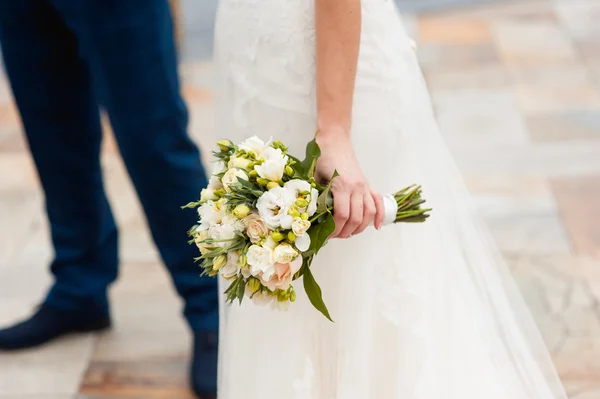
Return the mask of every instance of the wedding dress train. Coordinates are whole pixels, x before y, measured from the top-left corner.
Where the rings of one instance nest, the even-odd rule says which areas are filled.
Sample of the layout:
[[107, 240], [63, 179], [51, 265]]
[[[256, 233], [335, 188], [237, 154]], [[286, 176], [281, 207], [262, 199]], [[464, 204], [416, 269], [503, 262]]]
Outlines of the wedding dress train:
[[[363, 0], [363, 25], [355, 95], [352, 137], [361, 166], [373, 187], [385, 194], [414, 183], [421, 184], [433, 216], [424, 224], [387, 226], [381, 231], [370, 230], [351, 239], [330, 241], [311, 266], [335, 323], [331, 323], [312, 307], [298, 284], [298, 298], [286, 313], [248, 302], [221, 307], [219, 399], [547, 399], [566, 398], [546, 348], [507, 269], [486, 232], [470, 212], [466, 190], [438, 130], [416, 57], [393, 0]], [[217, 135], [239, 141], [254, 134], [265, 139], [271, 136], [289, 145], [292, 153], [303, 156], [305, 143], [313, 137], [316, 126], [314, 3], [310, 0], [222, 0], [218, 11], [216, 39], [216, 69], [219, 75]]]

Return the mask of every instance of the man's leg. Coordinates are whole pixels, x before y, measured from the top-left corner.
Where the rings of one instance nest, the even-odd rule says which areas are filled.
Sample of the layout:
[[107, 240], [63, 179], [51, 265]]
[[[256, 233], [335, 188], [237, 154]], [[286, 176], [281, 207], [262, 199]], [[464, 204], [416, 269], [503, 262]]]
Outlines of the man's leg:
[[0, 0], [0, 40], [5, 66], [21, 116], [31, 150], [44, 191], [55, 254], [51, 267], [55, 282], [44, 304], [58, 310], [108, 315], [107, 287], [117, 276], [117, 230], [103, 188], [99, 157], [101, 138], [101, 129], [98, 109], [92, 91], [88, 67], [79, 57], [75, 38], [46, 0]]
[[[146, 214], [153, 237], [178, 291], [186, 303], [184, 313], [196, 337], [196, 345], [204, 347], [211, 356], [203, 356], [205, 370], [199, 370], [194, 382], [206, 386], [196, 389], [208, 391], [216, 387], [216, 344], [208, 341], [215, 339], [218, 326], [218, 295], [216, 279], [199, 276], [201, 270], [192, 261], [198, 255], [195, 247], [188, 244], [187, 230], [196, 222], [197, 214], [192, 210], [181, 210], [180, 206], [199, 197], [200, 190], [207, 184], [198, 149], [187, 134], [188, 114], [180, 93], [176, 56], [168, 0], [140, 0], [118, 1], [92, 0], [81, 2], [54, 0], [56, 4], [62, 4], [65, 18], [77, 35], [84, 50], [83, 57], [89, 61], [102, 103], [108, 111], [121, 152]], [[81, 6], [88, 18], [70, 21], [66, 16], [70, 10]]]

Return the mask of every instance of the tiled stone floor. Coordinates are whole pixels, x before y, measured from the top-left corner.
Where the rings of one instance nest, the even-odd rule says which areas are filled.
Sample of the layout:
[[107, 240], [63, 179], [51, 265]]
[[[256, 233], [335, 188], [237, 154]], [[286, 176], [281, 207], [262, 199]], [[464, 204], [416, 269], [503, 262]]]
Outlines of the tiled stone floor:
[[[507, 259], [541, 329], [572, 399], [600, 399], [600, 190], [600, 8], [598, 0], [523, 0], [496, 3], [419, 16], [406, 15], [406, 22], [419, 45], [419, 52], [441, 127], [490, 230]], [[122, 276], [112, 291], [116, 329], [100, 336], [72, 336], [38, 350], [12, 354], [0, 353], [0, 399], [74, 399], [192, 398], [186, 389], [186, 371], [189, 336], [179, 312], [181, 308], [152, 245], [139, 206], [109, 133], [102, 152], [108, 192], [122, 232]], [[50, 281], [46, 266], [51, 253], [39, 186], [4, 79], [0, 79], [0, 324], [6, 324], [26, 315], [39, 300]], [[191, 132], [200, 143], [212, 143], [214, 131], [211, 103], [211, 63], [183, 64], [186, 97], [192, 112]]]

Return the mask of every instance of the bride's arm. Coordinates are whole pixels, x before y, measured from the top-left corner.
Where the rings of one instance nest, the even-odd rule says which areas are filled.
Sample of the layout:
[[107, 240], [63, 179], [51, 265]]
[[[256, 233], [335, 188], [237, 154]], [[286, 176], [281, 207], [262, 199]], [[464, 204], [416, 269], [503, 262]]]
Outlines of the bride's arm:
[[353, 150], [351, 137], [352, 106], [360, 43], [361, 23], [361, 0], [315, 0], [316, 58], [317, 102], [317, 121], [319, 132], [317, 140], [322, 150], [322, 156], [319, 161], [317, 171], [321, 178], [329, 178], [336, 169], [341, 175], [335, 180], [332, 189], [335, 203], [334, 212], [336, 227], [333, 237], [345, 238], [361, 232], [375, 219], [375, 226], [379, 228], [383, 220], [384, 212], [381, 196], [370, 188], [362, 173]]
[[361, 0], [315, 0], [316, 58], [317, 92], [318, 126], [324, 135], [350, 134], [352, 110], [352, 104], [360, 43], [361, 25]]

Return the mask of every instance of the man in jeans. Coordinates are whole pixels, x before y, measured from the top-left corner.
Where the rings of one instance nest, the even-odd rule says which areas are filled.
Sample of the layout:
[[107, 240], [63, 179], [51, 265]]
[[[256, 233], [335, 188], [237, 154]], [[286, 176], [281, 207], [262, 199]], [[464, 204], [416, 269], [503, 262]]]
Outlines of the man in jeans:
[[117, 229], [104, 191], [100, 164], [101, 130], [99, 106], [107, 111], [123, 158], [143, 206], [155, 242], [179, 293], [185, 302], [184, 314], [194, 334], [194, 348], [191, 377], [194, 390], [203, 397], [214, 397], [216, 389], [218, 312], [218, 293], [215, 279], [199, 278], [199, 269], [192, 262], [198, 251], [187, 243], [186, 231], [197, 219], [193, 210], [182, 211], [179, 207], [197, 197], [206, 180], [198, 150], [187, 134], [188, 114], [180, 93], [172, 23], [168, 0], [0, 0], [0, 40], [6, 69], [44, 191], [55, 254], [51, 267], [55, 280], [42, 305], [29, 320], [0, 331], [0, 350], [12, 350], [37, 346], [69, 332], [99, 331], [111, 327], [107, 289], [117, 276]]

